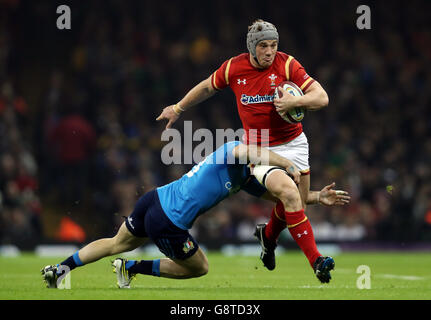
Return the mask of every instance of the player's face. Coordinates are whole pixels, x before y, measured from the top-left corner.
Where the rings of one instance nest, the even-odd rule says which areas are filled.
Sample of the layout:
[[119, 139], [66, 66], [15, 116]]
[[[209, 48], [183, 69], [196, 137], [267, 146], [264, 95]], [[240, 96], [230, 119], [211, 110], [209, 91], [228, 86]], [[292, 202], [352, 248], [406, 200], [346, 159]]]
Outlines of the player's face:
[[277, 40], [262, 40], [257, 44], [256, 49], [256, 57], [261, 67], [266, 68], [272, 65], [273, 62], [278, 48], [278, 44]]

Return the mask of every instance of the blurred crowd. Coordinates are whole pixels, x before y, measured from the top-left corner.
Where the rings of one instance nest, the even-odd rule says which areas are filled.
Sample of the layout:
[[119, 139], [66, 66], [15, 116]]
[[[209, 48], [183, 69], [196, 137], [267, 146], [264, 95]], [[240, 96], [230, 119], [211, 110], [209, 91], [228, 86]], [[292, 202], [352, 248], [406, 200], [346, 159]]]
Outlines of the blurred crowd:
[[[318, 190], [334, 181], [337, 188], [347, 190], [352, 197], [351, 204], [343, 207], [308, 206], [307, 210], [318, 241], [345, 241], [376, 240], [399, 241], [431, 240], [431, 107], [431, 28], [427, 15], [431, 5], [425, 0], [403, 8], [399, 2], [391, 2], [391, 11], [380, 2], [371, 4], [372, 30], [356, 29], [356, 4], [342, 1], [291, 3], [287, 12], [263, 4], [252, 6], [246, 1], [214, 1], [200, 6], [198, 2], [108, 1], [70, 2], [72, 14], [72, 30], [55, 29], [55, 2], [1, 1], [0, 5], [0, 161], [0, 244], [47, 237], [53, 216], [65, 216], [82, 223], [89, 239], [112, 235], [123, 220], [131, 211], [138, 197], [153, 188], [178, 178], [190, 169], [190, 165], [163, 165], [160, 156], [162, 146], [161, 135], [166, 123], [158, 123], [155, 119], [164, 107], [176, 102], [197, 83], [207, 77], [227, 59], [246, 51], [245, 39], [248, 25], [257, 18], [269, 20], [277, 26], [280, 36], [279, 49], [297, 58], [312, 77], [319, 81], [329, 94], [330, 102], [326, 109], [307, 114], [303, 123], [310, 145], [311, 189]], [[192, 232], [199, 241], [251, 241], [255, 224], [268, 220], [273, 205], [240, 192], [198, 219]], [[225, 90], [185, 113], [180, 120], [191, 120], [195, 129], [241, 128], [233, 95], [229, 90]], [[177, 121], [175, 127], [182, 131], [182, 121]]]

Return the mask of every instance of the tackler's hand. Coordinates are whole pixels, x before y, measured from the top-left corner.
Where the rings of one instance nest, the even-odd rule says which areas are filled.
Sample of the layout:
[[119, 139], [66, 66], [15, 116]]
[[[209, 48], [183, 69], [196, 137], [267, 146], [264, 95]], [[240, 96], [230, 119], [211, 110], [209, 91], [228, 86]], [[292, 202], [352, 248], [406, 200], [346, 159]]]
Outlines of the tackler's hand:
[[350, 203], [350, 197], [348, 193], [348, 192], [341, 190], [336, 190], [332, 189], [336, 186], [334, 181], [333, 183], [329, 185], [324, 187], [319, 193], [319, 203], [320, 203], [327, 206], [331, 206], [338, 205], [342, 206], [346, 204]]
[[287, 174], [292, 178], [292, 180], [296, 183], [294, 184], [298, 185], [300, 181], [301, 174], [298, 168], [293, 164], [292, 164], [286, 167]]

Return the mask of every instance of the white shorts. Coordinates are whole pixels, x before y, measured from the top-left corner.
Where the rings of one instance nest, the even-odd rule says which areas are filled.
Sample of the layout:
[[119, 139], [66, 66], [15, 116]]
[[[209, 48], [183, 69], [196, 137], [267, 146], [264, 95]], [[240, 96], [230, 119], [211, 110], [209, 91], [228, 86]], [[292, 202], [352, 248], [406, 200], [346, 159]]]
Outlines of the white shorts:
[[310, 170], [309, 161], [309, 146], [307, 138], [303, 131], [299, 136], [287, 143], [282, 145], [272, 146], [268, 147], [268, 149], [292, 161], [302, 174], [309, 174]]
[[[306, 175], [310, 173], [309, 158], [309, 148], [308, 141], [304, 133], [301, 133], [298, 137], [287, 143], [286, 144], [268, 147], [268, 149], [292, 161], [295, 165], [300, 171], [302, 175]], [[252, 173], [261, 184], [266, 187], [265, 182], [270, 173], [274, 172], [277, 167], [265, 165], [257, 165], [252, 168]]]

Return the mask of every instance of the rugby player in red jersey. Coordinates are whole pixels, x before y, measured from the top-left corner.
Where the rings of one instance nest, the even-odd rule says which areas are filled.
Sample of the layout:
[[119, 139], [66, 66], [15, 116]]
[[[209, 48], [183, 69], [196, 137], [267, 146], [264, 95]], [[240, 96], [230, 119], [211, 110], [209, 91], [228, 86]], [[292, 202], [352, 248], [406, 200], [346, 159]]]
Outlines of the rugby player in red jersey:
[[[168, 119], [167, 130], [179, 118], [180, 114], [189, 108], [207, 99], [228, 86], [235, 94], [238, 110], [245, 132], [244, 143], [264, 146], [292, 161], [302, 174], [298, 187], [303, 205], [303, 209], [297, 212], [286, 212], [280, 202], [274, 207], [268, 224], [257, 225], [255, 234], [262, 246], [261, 260], [269, 270], [275, 269], [275, 256], [274, 252], [279, 234], [287, 227], [294, 239], [307, 257], [317, 276], [320, 270], [333, 268], [333, 261], [331, 257], [324, 257], [318, 252], [311, 226], [304, 212], [306, 204], [344, 205], [350, 201], [347, 192], [333, 189], [335, 182], [319, 191], [310, 191], [309, 145], [301, 123], [291, 124], [282, 119], [279, 113], [283, 113], [295, 107], [302, 107], [309, 111], [314, 111], [326, 107], [329, 102], [328, 95], [319, 83], [307, 74], [303, 66], [293, 57], [278, 50], [279, 35], [274, 24], [258, 19], [248, 28], [247, 41], [248, 52], [226, 60], [216, 71], [189, 91], [178, 103], [164, 108], [157, 120]], [[291, 96], [278, 85], [287, 80], [294, 82], [303, 92], [304, 96]], [[275, 170], [269, 166], [255, 167], [255, 175], [264, 186], [263, 178]], [[276, 87], [283, 92], [281, 99], [273, 99]], [[269, 198], [272, 196], [265, 193], [264, 197]]]

